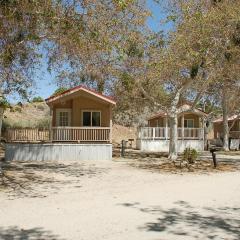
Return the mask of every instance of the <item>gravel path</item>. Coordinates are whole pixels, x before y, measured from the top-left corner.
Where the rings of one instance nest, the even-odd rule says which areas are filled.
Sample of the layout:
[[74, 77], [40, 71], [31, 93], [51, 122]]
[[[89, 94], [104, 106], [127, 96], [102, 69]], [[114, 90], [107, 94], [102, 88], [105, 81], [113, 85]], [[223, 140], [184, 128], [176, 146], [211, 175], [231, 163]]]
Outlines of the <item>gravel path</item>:
[[[59, 163], [28, 163], [23, 166], [16, 163], [16, 169], [12, 168], [11, 176], [20, 176], [22, 185], [16, 186], [15, 190], [9, 189], [0, 191], [0, 239], [7, 240], [46, 240], [50, 239], [61, 240], [166, 240], [212, 239], [217, 240], [222, 239], [229, 240], [240, 240], [240, 172], [201, 174], [163, 174], [129, 166], [128, 161], [117, 160], [110, 162], [88, 162], [63, 164]], [[27, 178], [23, 178], [22, 173], [27, 174]]]

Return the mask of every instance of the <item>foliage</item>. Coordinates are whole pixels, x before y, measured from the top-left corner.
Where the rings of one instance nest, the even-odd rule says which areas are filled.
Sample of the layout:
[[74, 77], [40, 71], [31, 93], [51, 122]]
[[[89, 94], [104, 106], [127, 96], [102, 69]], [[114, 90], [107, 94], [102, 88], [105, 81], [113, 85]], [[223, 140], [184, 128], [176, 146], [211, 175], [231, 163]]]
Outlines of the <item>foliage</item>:
[[52, 95], [53, 96], [59, 95], [60, 94], [67, 90], [67, 88], [63, 87], [59, 87], [61, 88], [56, 89]]
[[41, 96], [36, 96], [38, 97], [34, 97], [32, 100], [33, 104], [35, 102], [43, 102], [44, 100]]
[[197, 159], [198, 155], [198, 153], [195, 149], [191, 148], [186, 148], [183, 153], [183, 159], [189, 163], [190, 164], [194, 164]]
[[4, 109], [9, 108], [11, 107], [10, 103], [8, 101], [5, 97], [1, 97], [3, 98], [0, 98], [0, 107]]

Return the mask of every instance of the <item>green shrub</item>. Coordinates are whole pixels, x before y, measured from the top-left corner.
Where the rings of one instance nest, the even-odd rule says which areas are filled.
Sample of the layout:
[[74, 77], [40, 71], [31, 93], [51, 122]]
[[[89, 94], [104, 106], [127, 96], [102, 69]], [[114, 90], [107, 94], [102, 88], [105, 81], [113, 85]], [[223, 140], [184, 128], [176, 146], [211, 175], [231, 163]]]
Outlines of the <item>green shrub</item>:
[[198, 151], [197, 153], [196, 149], [190, 148], [186, 148], [184, 151], [183, 155], [183, 159], [189, 163], [190, 164], [194, 164], [197, 159], [198, 155]]
[[68, 89], [64, 87], [59, 87], [61, 88], [56, 89], [54, 93], [53, 92], [52, 96], [55, 96], [62, 93]]
[[47, 128], [45, 129], [49, 128], [50, 124], [50, 118], [46, 118], [38, 120], [36, 124], [33, 126], [36, 128]]
[[44, 100], [42, 97], [38, 96], [36, 98], [35, 96], [32, 100], [32, 102], [43, 102]]
[[38, 105], [35, 107], [39, 110], [44, 111], [45, 109], [45, 107], [41, 104], [42, 105]]
[[15, 106], [14, 108], [14, 112], [17, 112], [21, 113], [22, 111], [22, 107], [20, 106]]
[[0, 107], [6, 109], [6, 108], [10, 108], [12, 106], [10, 104], [5, 97], [1, 97], [3, 98], [0, 98]]

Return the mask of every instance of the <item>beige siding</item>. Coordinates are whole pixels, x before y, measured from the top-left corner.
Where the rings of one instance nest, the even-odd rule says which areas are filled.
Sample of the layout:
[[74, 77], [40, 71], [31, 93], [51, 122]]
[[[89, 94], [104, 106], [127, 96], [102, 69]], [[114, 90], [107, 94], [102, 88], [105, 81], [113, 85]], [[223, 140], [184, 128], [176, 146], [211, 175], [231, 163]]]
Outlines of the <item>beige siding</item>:
[[[156, 118], [149, 120], [148, 123], [149, 127], [157, 127], [157, 122], [159, 127], [165, 127], [165, 117], [156, 117]], [[198, 128], [202, 127], [200, 123], [201, 119], [202, 118], [199, 115], [195, 114], [190, 113], [192, 114], [184, 114], [184, 119], [193, 119], [194, 121], [194, 128]], [[178, 127], [181, 127], [181, 117], [178, 117]], [[168, 124], [169, 126], [169, 123]]]
[[72, 121], [71, 126], [81, 127], [82, 125], [82, 111], [85, 110], [96, 110], [101, 112], [101, 127], [109, 127], [110, 125], [111, 113], [111, 109], [110, 104], [95, 100], [96, 99], [89, 98], [86, 96], [75, 96], [74, 98], [62, 103], [57, 103], [53, 105], [53, 126], [56, 126], [56, 109], [59, 108], [68, 108], [72, 109], [72, 118], [71, 116]]

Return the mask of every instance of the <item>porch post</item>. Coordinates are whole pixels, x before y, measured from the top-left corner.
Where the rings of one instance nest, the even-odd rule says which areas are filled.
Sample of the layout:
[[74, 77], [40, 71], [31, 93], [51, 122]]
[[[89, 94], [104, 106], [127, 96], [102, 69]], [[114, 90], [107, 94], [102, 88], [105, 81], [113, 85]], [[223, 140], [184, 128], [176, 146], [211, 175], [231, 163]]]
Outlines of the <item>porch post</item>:
[[181, 135], [183, 141], [184, 139], [184, 115], [182, 115], [181, 120], [181, 134], [182, 136]]
[[112, 143], [112, 107], [113, 106], [109, 105], [109, 111], [110, 115], [109, 113], [110, 118], [109, 125], [110, 129], [109, 138], [109, 142]]
[[53, 121], [53, 110], [51, 106], [50, 109], [50, 119], [49, 128], [49, 132], [50, 136], [49, 134], [49, 139], [52, 143], [53, 137], [52, 129]]
[[167, 141], [168, 137], [168, 119], [166, 116], [165, 121], [165, 138]]

